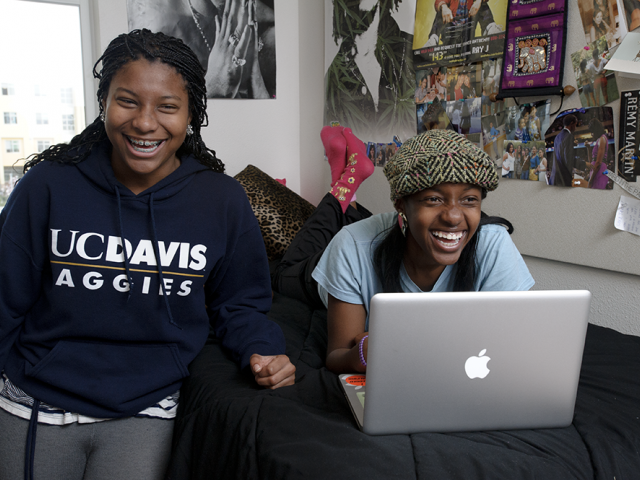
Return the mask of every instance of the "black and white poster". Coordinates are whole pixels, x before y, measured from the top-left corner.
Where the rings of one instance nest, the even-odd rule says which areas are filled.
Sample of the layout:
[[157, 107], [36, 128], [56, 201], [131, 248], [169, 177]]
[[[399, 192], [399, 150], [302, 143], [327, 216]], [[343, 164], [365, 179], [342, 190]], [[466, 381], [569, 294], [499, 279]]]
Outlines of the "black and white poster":
[[640, 128], [638, 121], [640, 117], [639, 113], [640, 103], [640, 91], [631, 91], [623, 92], [621, 96], [620, 115], [619, 147], [618, 164], [618, 175], [622, 177], [629, 182], [635, 182], [640, 169], [640, 164], [637, 160], [640, 144]]
[[267, 99], [276, 97], [276, 60], [274, 0], [127, 0], [128, 24], [130, 30], [146, 28], [180, 38], [195, 52], [206, 72], [207, 98], [232, 98]]
[[390, 143], [395, 135], [403, 141], [416, 135], [415, 75], [412, 56], [412, 45], [415, 9], [415, 0], [369, 0], [353, 1], [325, 0], [325, 101], [324, 124], [335, 122], [351, 129], [356, 136], [365, 142]]

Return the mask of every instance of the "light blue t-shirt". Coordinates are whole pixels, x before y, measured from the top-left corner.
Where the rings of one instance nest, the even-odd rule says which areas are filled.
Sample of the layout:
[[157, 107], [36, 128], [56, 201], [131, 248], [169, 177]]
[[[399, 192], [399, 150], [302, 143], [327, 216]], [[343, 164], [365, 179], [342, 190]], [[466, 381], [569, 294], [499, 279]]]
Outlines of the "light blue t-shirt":
[[[375, 272], [372, 258], [376, 247], [383, 239], [387, 230], [397, 222], [397, 213], [391, 212], [373, 216], [345, 227], [334, 237], [327, 247], [312, 275], [318, 283], [319, 294], [326, 306], [328, 302], [328, 292], [335, 298], [347, 303], [364, 305], [367, 313], [366, 327], [368, 331], [369, 303], [374, 294], [383, 292], [382, 283]], [[478, 232], [479, 237], [476, 253], [477, 268], [474, 291], [520, 291], [529, 290], [535, 283], [524, 261], [505, 228], [499, 224], [484, 225]], [[456, 265], [450, 265], [445, 268], [431, 291], [436, 292], [452, 292], [455, 279]], [[422, 292], [410, 278], [403, 264], [400, 273], [401, 288], [406, 292]]]

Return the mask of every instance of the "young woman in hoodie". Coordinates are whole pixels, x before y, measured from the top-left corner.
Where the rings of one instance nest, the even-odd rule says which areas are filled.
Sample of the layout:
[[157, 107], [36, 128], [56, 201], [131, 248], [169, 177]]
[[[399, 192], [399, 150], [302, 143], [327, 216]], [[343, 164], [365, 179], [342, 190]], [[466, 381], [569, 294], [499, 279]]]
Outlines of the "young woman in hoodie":
[[188, 375], [188, 366], [206, 342], [211, 329], [242, 369], [250, 369], [258, 384], [272, 389], [294, 383], [295, 368], [284, 354], [286, 341], [279, 327], [265, 316], [272, 301], [267, 260], [259, 227], [241, 185], [223, 173], [225, 167], [201, 139], [200, 130], [207, 121], [204, 71], [193, 52], [180, 40], [146, 30], [136, 30], [113, 39], [93, 70], [98, 82], [99, 117], [68, 144], [60, 144], [30, 158], [21, 179], [0, 216], [0, 454], [0, 479], [31, 478], [74, 479], [163, 479], [170, 452], [173, 423], [182, 380]]

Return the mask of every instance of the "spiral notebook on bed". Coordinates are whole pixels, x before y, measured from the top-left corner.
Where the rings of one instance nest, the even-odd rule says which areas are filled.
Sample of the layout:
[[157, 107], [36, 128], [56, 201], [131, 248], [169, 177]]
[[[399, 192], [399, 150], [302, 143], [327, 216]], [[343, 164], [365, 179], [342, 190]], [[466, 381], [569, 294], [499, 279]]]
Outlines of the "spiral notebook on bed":
[[378, 294], [372, 298], [370, 309], [367, 374], [343, 374], [338, 377], [359, 426], [367, 434], [383, 434], [493, 430], [565, 427], [572, 422], [589, 312], [591, 293], [583, 290], [556, 291], [412, 293]]

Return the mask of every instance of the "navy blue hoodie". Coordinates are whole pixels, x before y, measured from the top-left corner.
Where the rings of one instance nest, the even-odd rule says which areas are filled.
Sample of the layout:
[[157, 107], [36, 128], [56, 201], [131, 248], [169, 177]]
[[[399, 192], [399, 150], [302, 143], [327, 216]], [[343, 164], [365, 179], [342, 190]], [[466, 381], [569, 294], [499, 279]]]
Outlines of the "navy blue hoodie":
[[[206, 168], [193, 157], [183, 158], [178, 169], [149, 189], [136, 196], [115, 178], [109, 159], [109, 143], [96, 147], [88, 158], [75, 166], [45, 161], [32, 168], [17, 185], [0, 217], [0, 367], [10, 380], [33, 398], [72, 412], [103, 418], [133, 415], [177, 391], [188, 372], [187, 367], [206, 342], [210, 324], [241, 367], [247, 366], [252, 353], [267, 355], [284, 354], [285, 344], [281, 329], [265, 316], [272, 303], [266, 254], [259, 227], [242, 187], [234, 179]], [[128, 255], [123, 256], [123, 242]]]

